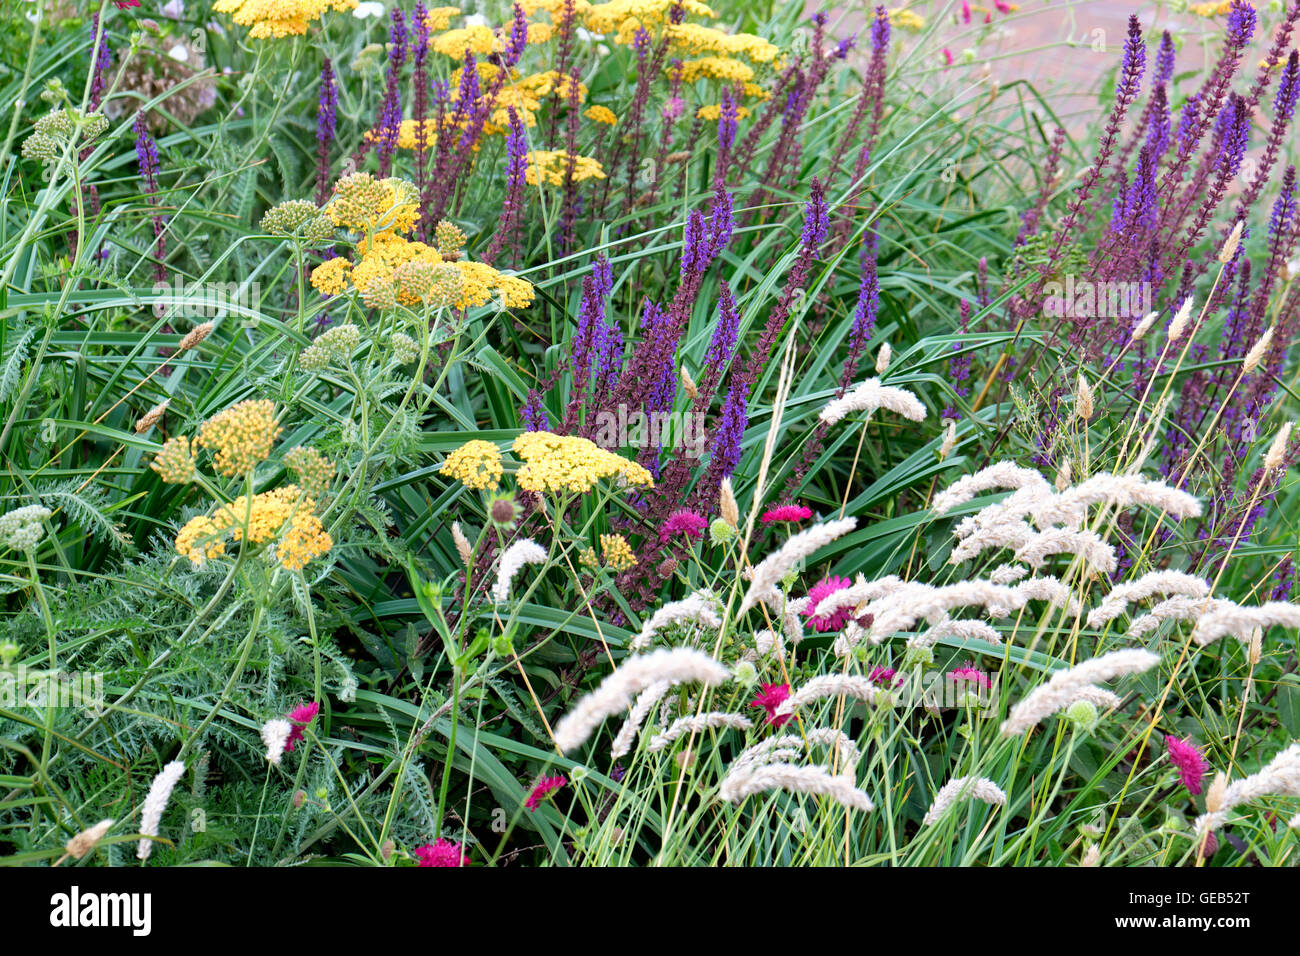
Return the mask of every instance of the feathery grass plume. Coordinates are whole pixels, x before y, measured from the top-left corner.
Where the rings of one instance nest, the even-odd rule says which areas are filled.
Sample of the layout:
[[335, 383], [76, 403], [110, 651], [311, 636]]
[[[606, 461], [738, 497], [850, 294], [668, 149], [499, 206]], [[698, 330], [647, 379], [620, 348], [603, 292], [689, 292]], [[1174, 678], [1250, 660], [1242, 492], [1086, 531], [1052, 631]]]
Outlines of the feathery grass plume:
[[210, 321], [198, 325], [182, 338], [177, 347], [177, 353], [185, 352], [195, 347], [206, 339], [214, 329], [214, 323]]
[[1075, 410], [1077, 415], [1086, 422], [1094, 415], [1094, 397], [1092, 388], [1088, 384], [1085, 378], [1081, 372], [1078, 377], [1075, 398]]
[[963, 476], [934, 498], [932, 508], [938, 514], [944, 514], [956, 507], [969, 501], [981, 492], [1004, 489], [1017, 490], [1039, 486], [1045, 491], [1051, 491], [1044, 477], [1036, 470], [1019, 466], [1009, 461], [1001, 461], [970, 475]]
[[628, 659], [604, 679], [596, 689], [582, 698], [555, 726], [554, 739], [561, 751], [566, 753], [581, 745], [605, 718], [630, 706], [635, 695], [659, 681], [680, 682], [698, 682], [710, 687], [726, 682], [730, 675], [726, 667], [703, 652], [687, 648], [658, 650]]
[[1123, 614], [1129, 603], [1147, 599], [1155, 595], [1179, 595], [1194, 598], [1204, 598], [1210, 594], [1210, 584], [1197, 576], [1178, 571], [1166, 570], [1150, 572], [1135, 580], [1119, 584], [1108, 593], [1100, 605], [1090, 611], [1087, 617], [1088, 627], [1098, 627]]
[[1159, 664], [1160, 656], [1141, 649], [1125, 649], [1111, 652], [1085, 661], [1073, 667], [1058, 671], [1044, 684], [1038, 687], [1013, 707], [1008, 718], [1001, 726], [1001, 733], [1006, 736], [1022, 734], [1079, 698], [1080, 691], [1085, 687], [1121, 676], [1143, 672]]
[[974, 798], [991, 805], [1005, 806], [1007, 797], [1004, 791], [988, 778], [968, 776], [951, 779], [936, 794], [922, 821], [922, 825], [931, 825], [939, 821], [950, 808], [960, 800]]
[[839, 729], [831, 727], [820, 727], [806, 730], [804, 736], [809, 745], [820, 745], [829, 747], [835, 752], [838, 768], [843, 772], [848, 772], [857, 766], [861, 758], [861, 753], [852, 740]]
[[849, 414], [859, 411], [873, 412], [882, 408], [895, 412], [912, 421], [923, 421], [926, 415], [925, 408], [912, 392], [901, 388], [882, 385], [878, 378], [870, 378], [859, 384], [841, 398], [834, 399], [825, 406], [818, 418], [830, 426], [837, 423]]
[[652, 738], [648, 746], [649, 753], [656, 753], [666, 748], [684, 734], [701, 732], [707, 729], [725, 729], [748, 730], [753, 727], [752, 721], [744, 716], [729, 712], [710, 712], [702, 714], [685, 716], [677, 719], [664, 731]]
[[1111, 574], [1117, 569], [1118, 561], [1115, 549], [1093, 531], [1079, 531], [1066, 528], [1050, 528], [1044, 531], [1035, 533], [1015, 550], [1015, 560], [1024, 562], [1036, 569], [1042, 566], [1049, 557], [1059, 554], [1070, 554], [1082, 559], [1091, 568], [1102, 573]]
[[972, 532], [962, 536], [949, 555], [949, 563], [956, 564], [976, 557], [987, 550], [1011, 549], [1018, 550], [1033, 539], [1038, 534], [1026, 521], [1016, 520], [975, 528]]
[[738, 504], [735, 497], [730, 477], [726, 477], [720, 483], [719, 513], [723, 520], [733, 529], [738, 529], [740, 516]]
[[789, 696], [776, 709], [776, 716], [792, 714], [797, 707], [805, 706], [813, 701], [829, 697], [848, 697], [871, 704], [876, 702], [878, 695], [878, 688], [865, 676], [832, 673], [812, 678]]
[[1194, 598], [1183, 596], [1176, 596], [1154, 604], [1148, 612], [1133, 618], [1125, 632], [1130, 637], [1139, 638], [1147, 634], [1165, 620], [1195, 620], [1218, 609], [1224, 602], [1219, 599], [1209, 598]]
[[287, 719], [275, 718], [265, 722], [260, 731], [261, 737], [267, 748], [266, 759], [274, 765], [279, 765], [289, 739], [293, 730], [293, 726]]
[[454, 544], [456, 548], [458, 555], [465, 566], [470, 567], [473, 555], [473, 548], [458, 522], [453, 522], [451, 529]]
[[512, 583], [515, 576], [524, 565], [530, 563], [537, 564], [546, 562], [548, 556], [547, 551], [531, 539], [521, 539], [510, 545], [501, 556], [498, 569], [498, 575], [491, 593], [495, 603], [500, 604], [509, 600]]
[[1244, 219], [1239, 219], [1235, 224], [1230, 234], [1221, 247], [1217, 257], [1220, 264], [1227, 265], [1235, 258], [1242, 236], [1245, 224]]
[[1119, 696], [1108, 690], [1093, 685], [1089, 685], [1078, 690], [1069, 703], [1085, 702], [1093, 705], [1099, 711], [1113, 710], [1121, 706], [1122, 700]]
[[1188, 326], [1193, 302], [1190, 295], [1178, 310], [1170, 324], [1167, 335], [1169, 343], [1174, 343], [1184, 334]]
[[639, 634], [629, 643], [629, 651], [640, 651], [649, 647], [655, 635], [662, 629], [672, 624], [687, 622], [695, 622], [713, 630], [722, 626], [716, 610], [717, 599], [709, 592], [700, 590], [681, 600], [664, 604], [644, 623]]
[[1139, 342], [1149, 331], [1160, 314], [1158, 311], [1152, 311], [1143, 317], [1135, 327], [1131, 334], [1131, 343]]
[[986, 622], [977, 620], [946, 619], [934, 625], [922, 633], [909, 638], [907, 647], [928, 648], [941, 639], [952, 638], [967, 640], [982, 640], [994, 645], [1001, 646], [1004, 642], [1000, 633]]
[[941, 460], [946, 459], [951, 453], [956, 445], [956, 421], [949, 421], [944, 438], [939, 449], [939, 456]]
[[1243, 361], [1241, 374], [1245, 376], [1253, 372], [1260, 364], [1271, 347], [1274, 334], [1274, 326], [1269, 326], [1258, 340], [1251, 348]]
[[148, 412], [137, 421], [135, 425], [135, 430], [137, 434], [142, 434], [150, 430], [156, 425], [168, 408], [171, 400], [167, 399], [151, 408]]
[[114, 824], [114, 819], [105, 819], [72, 837], [65, 846], [66, 853], [77, 859], [81, 859], [91, 852]]
[[875, 370], [878, 376], [884, 374], [887, 370], [891, 361], [892, 353], [891, 347], [889, 343], [885, 342], [881, 346], [875, 366]]
[[746, 767], [803, 757], [805, 750], [805, 738], [798, 735], [787, 734], [768, 738], [748, 747], [736, 756], [728, 766], [729, 773]]
[[825, 795], [849, 809], [871, 812], [875, 806], [867, 795], [855, 787], [851, 775], [832, 775], [823, 767], [794, 765], [786, 763], [751, 764], [730, 770], [719, 785], [718, 798], [730, 803], [738, 803], [752, 795], [778, 789], [799, 793]]
[[1264, 467], [1267, 471], [1271, 471], [1283, 465], [1288, 444], [1293, 426], [1293, 422], [1287, 421], [1278, 431], [1265, 456]]
[[765, 558], [747, 572], [751, 583], [739, 609], [739, 614], [743, 615], [759, 601], [772, 602], [781, 600], [781, 594], [777, 586], [797, 563], [855, 528], [858, 520], [851, 517], [821, 523], [791, 536], [780, 549]]
[[1100, 850], [1098, 844], [1093, 844], [1088, 847], [1080, 861], [1080, 867], [1095, 867], [1099, 865], [1100, 859]]
[[1103, 473], [1092, 476], [1081, 483], [1035, 504], [1029, 511], [1039, 528], [1049, 524], [1074, 522], [1080, 523], [1087, 518], [1086, 508], [1102, 504], [1122, 508], [1140, 505], [1158, 508], [1170, 515], [1182, 519], [1199, 517], [1202, 513], [1201, 503], [1195, 496], [1171, 487], [1162, 481], [1147, 479], [1140, 475], [1118, 475]]
[[152, 847], [152, 838], [158, 835], [162, 815], [166, 808], [173, 790], [185, 769], [185, 763], [176, 759], [164, 766], [154, 778], [143, 805], [140, 829], [142, 836], [138, 845], [137, 856], [141, 861], [149, 859]]
[[995, 584], [1009, 586], [1014, 584], [1030, 573], [1027, 567], [1013, 563], [1007, 563], [997, 566], [989, 575], [989, 580]]
[[[1241, 606], [1232, 601], [1220, 599], [1198, 618], [1191, 637], [1201, 646], [1206, 646], [1226, 635], [1233, 636], [1244, 644], [1250, 641], [1252, 631], [1256, 628], [1265, 629], [1277, 625], [1290, 629], [1300, 628], [1300, 606], [1288, 602], [1272, 601], [1257, 607]], [[1202, 601], [1199, 607], [1206, 608], [1207, 602]]]
[[1206, 801], [1207, 812], [1197, 818], [1194, 824], [1198, 845], [1210, 834], [1219, 829], [1226, 823], [1232, 810], [1241, 805], [1267, 795], [1300, 796], [1300, 742], [1279, 753], [1257, 773], [1225, 786], [1217, 779], [1218, 788], [1212, 785]]
[[919, 620], [926, 620], [932, 625], [939, 625], [947, 616], [947, 612], [958, 607], [981, 606], [1001, 617], [1023, 607], [1028, 598], [1014, 587], [998, 586], [986, 580], [970, 580], [937, 587], [910, 581], [907, 586], [867, 606], [864, 613], [872, 615], [872, 622], [867, 631], [867, 638], [871, 644], [877, 644], [897, 633], [912, 629]]
[[646, 718], [654, 707], [668, 692], [674, 685], [672, 681], [659, 681], [649, 686], [637, 696], [631, 712], [616, 735], [611, 747], [611, 759], [617, 759], [629, 753]]

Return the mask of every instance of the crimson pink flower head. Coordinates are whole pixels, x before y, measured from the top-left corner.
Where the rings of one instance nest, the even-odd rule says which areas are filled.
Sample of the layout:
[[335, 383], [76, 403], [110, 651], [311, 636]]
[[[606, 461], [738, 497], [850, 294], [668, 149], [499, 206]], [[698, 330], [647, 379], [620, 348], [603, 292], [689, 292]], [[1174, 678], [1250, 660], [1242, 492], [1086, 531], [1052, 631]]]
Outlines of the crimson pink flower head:
[[779, 522], [796, 522], [805, 520], [812, 517], [813, 512], [805, 506], [799, 505], [783, 505], [772, 508], [763, 513], [760, 519], [763, 523], [768, 524]]
[[852, 607], [841, 607], [829, 615], [816, 615], [816, 609], [820, 602], [830, 595], [850, 586], [850, 579], [831, 575], [809, 589], [807, 606], [802, 613], [808, 618], [808, 624], [820, 632], [835, 631], [841, 630], [852, 617]]
[[1183, 784], [1191, 795], [1201, 795], [1203, 779], [1207, 772], [1208, 765], [1200, 751], [1189, 739], [1178, 739], [1169, 734], [1166, 738], [1167, 749], [1171, 761], [1178, 771]]
[[302, 704], [290, 711], [286, 718], [293, 724], [285, 745], [286, 750], [293, 751], [295, 743], [304, 739], [303, 729], [313, 721], [318, 714], [320, 705], [315, 702]]
[[786, 723], [794, 715], [790, 714], [777, 715], [776, 710], [790, 695], [789, 684], [774, 684], [762, 683], [761, 692], [750, 702], [749, 706], [763, 708], [767, 714], [767, 723], [779, 727]]
[[140, 0], [113, 0], [118, 9], [123, 9], [136, 7], [140, 6]]
[[708, 523], [705, 518], [693, 511], [687, 510], [680, 510], [673, 513], [664, 523], [661, 528], [659, 538], [661, 543], [665, 543], [677, 534], [684, 534], [691, 539], [699, 539], [703, 535]]
[[946, 66], [952, 66], [954, 61], [953, 55], [950, 49], [945, 47], [941, 51], [945, 60]]
[[463, 844], [457, 844], [443, 838], [439, 838], [431, 844], [427, 844], [416, 848], [413, 852], [419, 861], [418, 867], [449, 867], [470, 866], [469, 856], [463, 850]]
[[968, 689], [973, 684], [987, 690], [991, 688], [991, 680], [987, 673], [974, 667], [973, 663], [967, 663], [956, 668], [947, 675], [949, 680], [960, 687]]
[[872, 669], [868, 676], [869, 682], [875, 685], [885, 687], [891, 686], [896, 687], [901, 686], [904, 679], [900, 677], [896, 678], [896, 671], [892, 668], [877, 666]]
[[531, 812], [535, 812], [543, 799], [564, 786], [568, 782], [562, 774], [552, 776], [544, 776], [538, 779], [525, 802], [525, 807]]

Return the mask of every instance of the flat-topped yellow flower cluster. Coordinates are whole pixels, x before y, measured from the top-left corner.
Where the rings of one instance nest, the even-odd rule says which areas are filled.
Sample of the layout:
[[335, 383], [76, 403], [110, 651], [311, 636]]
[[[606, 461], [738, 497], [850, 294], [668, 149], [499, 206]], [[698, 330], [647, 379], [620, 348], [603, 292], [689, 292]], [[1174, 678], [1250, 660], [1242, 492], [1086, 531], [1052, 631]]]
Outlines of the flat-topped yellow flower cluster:
[[225, 537], [259, 546], [279, 539], [273, 553], [282, 566], [291, 570], [300, 570], [312, 559], [328, 552], [334, 542], [315, 513], [316, 503], [296, 485], [290, 484], [251, 497], [241, 496], [228, 505], [219, 506], [211, 516], [203, 515], [191, 519], [179, 532], [175, 542], [176, 552], [199, 567], [205, 559], [219, 557], [225, 553]]
[[254, 38], [281, 38], [287, 36], [305, 34], [309, 24], [330, 9], [341, 12], [357, 8], [358, 0], [219, 0], [212, 6], [215, 13], [233, 14], [232, 18], [237, 25], [251, 27], [249, 35]]
[[512, 445], [513, 451], [526, 462], [516, 476], [517, 483], [523, 490], [539, 492], [571, 491], [585, 494], [602, 478], [619, 478], [631, 485], [653, 487], [653, 479], [649, 472], [638, 464], [600, 447], [590, 440], [575, 436], [562, 436], [544, 431], [528, 431], [517, 436]]

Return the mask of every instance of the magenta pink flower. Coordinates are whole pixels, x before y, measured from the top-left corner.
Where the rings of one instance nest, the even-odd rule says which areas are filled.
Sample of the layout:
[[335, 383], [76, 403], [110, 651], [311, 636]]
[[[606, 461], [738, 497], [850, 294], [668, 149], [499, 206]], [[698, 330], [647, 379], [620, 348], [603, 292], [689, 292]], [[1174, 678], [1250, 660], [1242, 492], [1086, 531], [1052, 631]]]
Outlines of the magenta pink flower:
[[286, 715], [292, 726], [290, 733], [285, 745], [286, 750], [293, 751], [295, 743], [304, 740], [303, 729], [315, 719], [319, 711], [319, 703], [313, 702], [308, 704], [302, 704], [295, 708]]
[[536, 812], [542, 800], [561, 788], [567, 783], [567, 779], [562, 775], [540, 777], [534, 785], [532, 790], [525, 803], [525, 807], [531, 812]]
[[818, 604], [828, 596], [850, 586], [850, 580], [842, 577], [832, 576], [824, 579], [809, 590], [807, 607], [802, 612], [808, 619], [808, 624], [819, 632], [836, 631], [841, 630], [852, 617], [852, 608], [848, 607], [839, 608], [828, 616], [815, 614]]
[[776, 710], [790, 695], [789, 684], [774, 684], [762, 683], [761, 691], [748, 706], [755, 707], [761, 707], [766, 711], [768, 724], [779, 727], [791, 719], [792, 714], [777, 715]]
[[953, 65], [954, 59], [952, 52], [949, 48], [943, 48], [941, 52], [945, 60], [946, 66], [950, 67]]
[[1188, 739], [1179, 739], [1167, 734], [1166, 741], [1168, 753], [1171, 761], [1178, 771], [1183, 784], [1191, 795], [1198, 795], [1202, 793], [1202, 783], [1208, 769], [1208, 765], [1199, 749]]
[[991, 688], [991, 680], [987, 673], [974, 667], [973, 662], [969, 662], [956, 668], [947, 675], [948, 679], [954, 683], [960, 689], [964, 688], [970, 691], [972, 684], [987, 690]]
[[693, 511], [685, 510], [679, 510], [670, 515], [661, 528], [659, 536], [660, 543], [665, 543], [675, 535], [684, 534], [690, 539], [699, 539], [703, 535], [708, 523], [705, 518]]
[[418, 867], [449, 867], [470, 866], [470, 860], [469, 855], [463, 852], [463, 844], [457, 844], [443, 838], [439, 838], [431, 844], [427, 844], [416, 848], [413, 852], [419, 861]]
[[799, 522], [812, 517], [813, 512], [805, 506], [799, 505], [781, 505], [768, 510], [762, 514], [760, 520], [766, 524], [778, 522]]
[[875, 685], [885, 687], [891, 686], [896, 687], [901, 686], [904, 679], [900, 677], [896, 678], [896, 671], [891, 668], [877, 666], [869, 673], [868, 678], [869, 682]]

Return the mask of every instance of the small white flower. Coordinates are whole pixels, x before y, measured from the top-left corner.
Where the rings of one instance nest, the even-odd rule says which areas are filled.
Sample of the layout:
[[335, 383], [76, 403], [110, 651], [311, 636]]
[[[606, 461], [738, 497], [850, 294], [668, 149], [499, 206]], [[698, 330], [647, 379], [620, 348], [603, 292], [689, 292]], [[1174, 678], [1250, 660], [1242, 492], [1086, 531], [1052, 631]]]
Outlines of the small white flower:
[[288, 739], [292, 731], [292, 725], [287, 719], [278, 718], [267, 721], [261, 728], [261, 736], [267, 748], [266, 759], [274, 765], [279, 765], [281, 761]]
[[378, 2], [360, 2], [353, 11], [353, 16], [358, 19], [365, 19], [371, 17], [383, 17], [385, 14], [385, 8], [383, 4]]
[[466, 28], [471, 28], [477, 26], [486, 26], [488, 23], [487, 18], [481, 14], [472, 14], [464, 17], [463, 23]]
[[189, 53], [185, 46], [181, 44], [176, 44], [167, 51], [169, 57], [180, 62], [187, 62], [189, 58]]
[[161, 14], [166, 17], [171, 19], [178, 20], [184, 16], [185, 6], [183, 0], [170, 0], [160, 10]]

